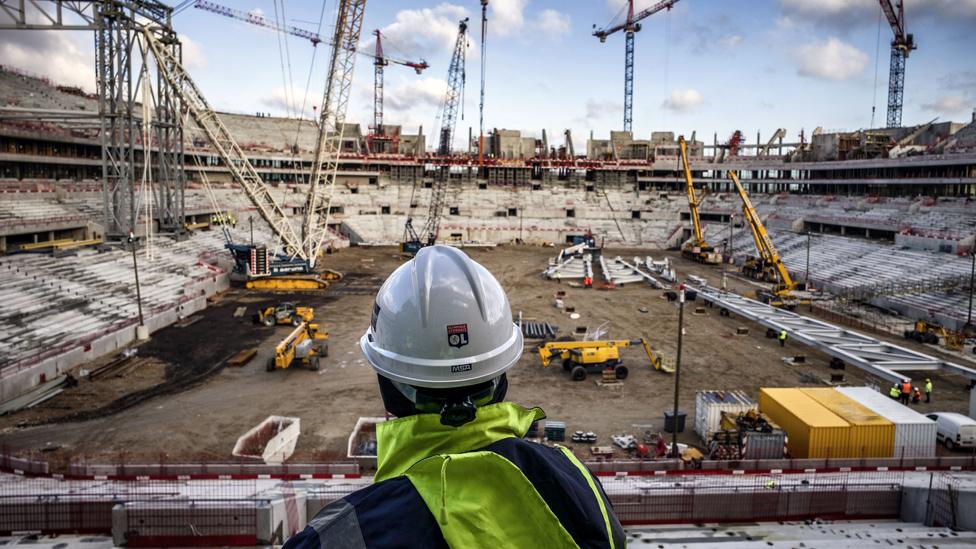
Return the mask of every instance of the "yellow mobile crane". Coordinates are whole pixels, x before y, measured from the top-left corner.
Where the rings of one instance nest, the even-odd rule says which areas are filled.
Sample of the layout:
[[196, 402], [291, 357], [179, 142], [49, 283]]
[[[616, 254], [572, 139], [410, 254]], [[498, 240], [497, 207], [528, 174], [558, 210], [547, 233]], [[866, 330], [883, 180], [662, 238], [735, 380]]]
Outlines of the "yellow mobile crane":
[[809, 304], [809, 300], [799, 300], [793, 293], [797, 288], [797, 284], [791, 277], [751, 201], [734, 171], [728, 171], [729, 177], [734, 184], [742, 202], [742, 210], [745, 218], [748, 223], [759, 257], [752, 257], [748, 258], [743, 268], [743, 273], [757, 280], [771, 281], [775, 283], [772, 292], [758, 291], [757, 296], [760, 300], [774, 306], [794, 309], [797, 304]]
[[721, 264], [721, 255], [705, 241], [702, 228], [698, 209], [699, 203], [699, 197], [694, 188], [692, 176], [689, 164], [686, 141], [683, 136], [679, 136], [678, 140], [685, 179], [691, 219], [693, 226], [693, 240], [689, 240], [682, 248], [682, 255], [686, 257], [705, 264]]

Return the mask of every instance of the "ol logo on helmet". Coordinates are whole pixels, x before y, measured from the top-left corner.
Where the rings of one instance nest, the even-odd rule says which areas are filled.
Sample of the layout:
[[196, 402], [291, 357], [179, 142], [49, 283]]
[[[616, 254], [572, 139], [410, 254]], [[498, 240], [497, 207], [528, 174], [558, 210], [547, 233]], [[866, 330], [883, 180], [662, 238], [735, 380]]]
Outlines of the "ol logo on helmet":
[[447, 333], [448, 343], [450, 347], [460, 348], [468, 344], [468, 329], [467, 324], [460, 324], [456, 325], [447, 325]]

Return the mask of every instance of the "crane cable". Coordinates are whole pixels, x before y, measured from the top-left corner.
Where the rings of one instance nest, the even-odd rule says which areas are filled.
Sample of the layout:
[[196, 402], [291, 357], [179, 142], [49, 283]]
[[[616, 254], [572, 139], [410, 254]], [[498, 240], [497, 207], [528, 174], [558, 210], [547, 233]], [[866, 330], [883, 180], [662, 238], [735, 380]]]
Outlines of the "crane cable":
[[[283, 91], [286, 115], [288, 118], [292, 117], [292, 109], [291, 88], [286, 67], [285, 52], [285, 46], [283, 45], [283, 17], [279, 17], [278, 0], [273, 0], [275, 16], [276, 36], [278, 44], [279, 54], [279, 61], [281, 69], [283, 85]], [[284, 43], [288, 42], [285, 36]]]
[[[313, 74], [318, 47], [314, 47], [309, 68], [303, 99], [302, 106], [298, 116], [299, 121], [295, 137], [295, 152], [293, 156], [297, 157], [299, 140], [303, 126], [301, 118], [304, 117], [307, 104], [311, 80]], [[324, 18], [325, 11], [328, 0], [323, 0], [317, 27], [316, 34], [321, 34], [321, 29]]]
[[481, 49], [480, 54], [481, 58], [480, 75], [480, 93], [479, 116], [479, 141], [478, 145], [479, 157], [479, 162], [483, 162], [484, 118], [485, 90], [486, 82], [486, 45], [487, 17], [486, 13], [487, 7], [485, 3], [482, 8], [481, 43]]
[[880, 42], [881, 32], [882, 10], [879, 5], [878, 15], [875, 62], [874, 84], [873, 91], [873, 99], [871, 113], [871, 120], [869, 128], [874, 129], [877, 100], [878, 82], [878, 78], [880, 58]]

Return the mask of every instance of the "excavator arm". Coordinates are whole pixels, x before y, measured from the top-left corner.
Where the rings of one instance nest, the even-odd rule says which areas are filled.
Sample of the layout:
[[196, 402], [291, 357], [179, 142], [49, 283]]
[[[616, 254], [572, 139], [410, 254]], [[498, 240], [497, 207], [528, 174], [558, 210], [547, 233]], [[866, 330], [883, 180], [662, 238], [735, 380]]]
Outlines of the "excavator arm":
[[772, 241], [735, 172], [729, 171], [729, 177], [734, 184], [742, 202], [743, 214], [750, 226], [758, 253], [763, 260], [774, 267], [779, 277], [780, 283], [777, 293], [788, 293], [795, 289], [796, 284], [792, 279]]

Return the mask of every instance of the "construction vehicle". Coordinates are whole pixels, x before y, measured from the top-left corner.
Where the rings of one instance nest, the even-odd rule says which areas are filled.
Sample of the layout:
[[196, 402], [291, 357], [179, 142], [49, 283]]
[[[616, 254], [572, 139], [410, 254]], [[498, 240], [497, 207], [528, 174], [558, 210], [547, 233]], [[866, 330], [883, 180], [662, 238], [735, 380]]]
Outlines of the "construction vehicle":
[[318, 324], [303, 321], [283, 340], [276, 346], [274, 356], [269, 358], [266, 369], [270, 372], [279, 369], [286, 369], [298, 364], [304, 366], [313, 371], [320, 370], [320, 357], [328, 357], [328, 333], [319, 331]]
[[564, 370], [569, 372], [573, 381], [582, 381], [586, 379], [588, 370], [612, 370], [616, 379], [627, 379], [630, 370], [621, 363], [620, 348], [641, 344], [655, 370], [673, 373], [673, 368], [665, 362], [652, 348], [645, 338], [629, 340], [560, 341], [547, 342], [539, 346], [538, 351], [543, 366], [548, 367], [554, 358], [560, 359]]
[[772, 291], [762, 290], [757, 291], [757, 298], [761, 301], [776, 307], [792, 310], [801, 304], [810, 305], [809, 299], [798, 297], [794, 292], [798, 289], [798, 285], [791, 277], [751, 201], [734, 171], [728, 171], [729, 177], [734, 184], [742, 202], [742, 210], [751, 232], [759, 257], [748, 257], [742, 271], [747, 276], [759, 280], [775, 282]]
[[913, 340], [918, 342], [936, 345], [943, 341], [946, 347], [957, 350], [961, 350], [966, 344], [967, 339], [973, 337], [973, 334], [965, 331], [956, 331], [950, 330], [939, 324], [922, 320], [916, 320], [912, 330], [905, 330], [904, 335], [905, 339]]
[[315, 151], [300, 227], [296, 228], [268, 184], [264, 182], [242, 149], [205, 98], [186, 70], [176, 50], [170, 47], [147, 26], [142, 29], [143, 40], [157, 62], [158, 72], [178, 96], [187, 116], [197, 124], [234, 179], [253, 203], [258, 213], [269, 225], [280, 243], [280, 251], [272, 252], [265, 247], [232, 243], [225, 232], [228, 247], [234, 257], [235, 271], [247, 277], [247, 288], [277, 289], [321, 289], [339, 274], [334, 272], [321, 273], [315, 266], [329, 240], [329, 218], [340, 159], [341, 145], [353, 74], [364, 14], [365, 0], [349, 0], [340, 3], [333, 35], [330, 61], [320, 114]]
[[310, 322], [314, 317], [314, 309], [310, 307], [305, 307], [297, 306], [291, 302], [283, 302], [274, 307], [268, 307], [263, 310], [258, 312], [254, 317], [255, 323], [259, 323], [266, 326], [283, 325], [291, 324], [293, 326], [297, 327], [303, 322]]
[[[451, 156], [458, 108], [461, 104], [465, 80], [465, 53], [467, 41], [467, 27], [469, 19], [465, 18], [459, 22], [458, 32], [448, 72], [448, 86], [441, 111], [441, 123], [437, 153], [441, 157]], [[415, 255], [421, 248], [434, 245], [438, 237], [447, 185], [450, 178], [450, 162], [435, 167], [427, 218], [424, 226], [419, 233], [413, 226], [412, 212], [406, 220], [400, 249], [403, 255]]]
[[705, 241], [698, 208], [700, 203], [700, 198], [695, 190], [688, 158], [687, 145], [683, 136], [679, 136], [678, 141], [686, 185], [686, 189], [693, 228], [693, 236], [682, 248], [682, 255], [690, 259], [707, 264], [720, 264], [722, 260], [721, 255]]

